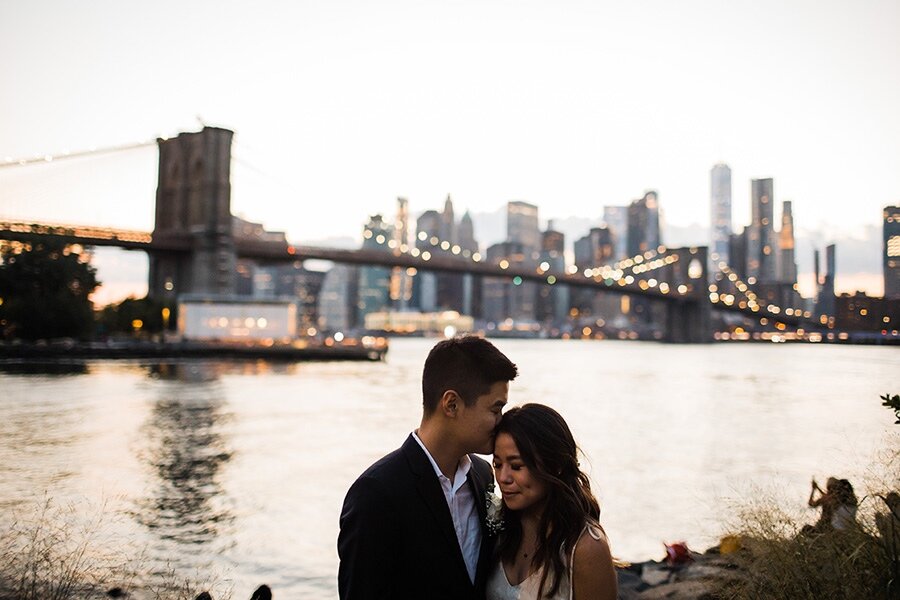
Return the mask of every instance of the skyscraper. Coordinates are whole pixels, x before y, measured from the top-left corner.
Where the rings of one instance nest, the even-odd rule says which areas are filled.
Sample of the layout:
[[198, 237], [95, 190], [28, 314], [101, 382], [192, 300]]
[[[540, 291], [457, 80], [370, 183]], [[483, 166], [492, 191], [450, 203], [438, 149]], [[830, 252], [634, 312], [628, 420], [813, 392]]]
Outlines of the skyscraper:
[[797, 282], [797, 268], [795, 258], [795, 252], [794, 248], [795, 244], [792, 211], [792, 203], [786, 200], [783, 204], [781, 229], [779, 233], [779, 248], [777, 265], [778, 269], [777, 278], [779, 283], [791, 286]]
[[466, 211], [460, 221], [457, 228], [457, 236], [456, 243], [460, 246], [462, 250], [467, 250], [472, 253], [478, 252], [478, 245], [474, 235], [474, 228], [472, 219], [468, 211]]
[[627, 257], [628, 208], [627, 206], [604, 206], [604, 212], [603, 219], [611, 234], [614, 248], [612, 257], [614, 262]]
[[657, 248], [660, 244], [659, 213], [657, 193], [649, 190], [641, 199], [633, 201], [628, 208], [628, 219], [626, 251], [629, 256], [634, 256]]
[[732, 233], [732, 198], [731, 169], [725, 164], [715, 164], [711, 170], [710, 222], [711, 228], [711, 251], [710, 256], [713, 263], [724, 262], [730, 265], [729, 246], [729, 238]]
[[749, 228], [747, 244], [747, 278], [753, 277], [759, 283], [773, 283], [776, 279], [775, 233], [773, 219], [774, 191], [773, 178], [755, 179], [751, 181], [751, 205], [752, 221]]
[[[368, 313], [386, 310], [390, 308], [390, 291], [391, 269], [386, 267], [365, 266], [359, 269], [359, 279], [357, 313], [357, 324], [363, 324]], [[388, 242], [394, 237], [393, 227], [383, 220], [382, 215], [378, 214], [371, 217], [364, 229], [363, 249], [389, 252]]]
[[538, 207], [522, 201], [510, 201], [507, 205], [507, 241], [522, 244], [527, 254], [539, 251], [541, 244], [541, 237], [538, 218]]
[[[413, 288], [413, 298], [411, 304], [423, 312], [434, 312], [437, 308], [437, 273], [419, 270], [414, 279]], [[431, 252], [436, 246], [432, 242], [438, 243], [442, 225], [442, 215], [434, 210], [427, 210], [417, 219], [416, 226], [417, 231], [415, 245], [418, 250]]]
[[886, 206], [883, 212], [883, 259], [884, 295], [885, 299], [900, 299], [900, 206]]
[[[569, 286], [547, 284], [538, 286], [537, 311], [537, 319], [544, 322], [551, 321], [560, 325], [569, 313]], [[539, 259], [542, 265], [546, 263], [552, 273], [563, 273], [565, 269], [565, 237], [563, 233], [553, 229], [553, 222], [549, 221], [547, 230], [542, 233], [542, 245]]]
[[[390, 295], [395, 307], [401, 311], [407, 310], [412, 294], [412, 278], [404, 268], [395, 267], [392, 271]], [[394, 230], [394, 240], [398, 249], [409, 242], [409, 221], [408, 201], [404, 198], [397, 198], [397, 213]]]

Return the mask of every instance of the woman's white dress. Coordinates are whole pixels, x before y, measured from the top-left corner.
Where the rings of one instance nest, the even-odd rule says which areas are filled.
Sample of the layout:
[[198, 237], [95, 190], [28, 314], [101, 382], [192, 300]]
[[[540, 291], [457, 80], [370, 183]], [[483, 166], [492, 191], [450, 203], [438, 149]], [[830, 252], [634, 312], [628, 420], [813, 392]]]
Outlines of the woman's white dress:
[[[514, 586], [510, 584], [501, 561], [497, 561], [487, 581], [486, 594], [486, 600], [539, 600], [537, 595], [541, 580], [543, 570], [539, 569], [527, 577], [524, 581]], [[551, 597], [545, 596], [542, 600], [572, 600], [574, 595], [572, 574], [575, 550], [577, 546], [577, 541], [570, 552], [562, 550], [567, 571], [563, 574], [556, 594]], [[585, 531], [596, 540], [600, 540], [602, 535], [599, 529], [591, 525], [586, 525]]]

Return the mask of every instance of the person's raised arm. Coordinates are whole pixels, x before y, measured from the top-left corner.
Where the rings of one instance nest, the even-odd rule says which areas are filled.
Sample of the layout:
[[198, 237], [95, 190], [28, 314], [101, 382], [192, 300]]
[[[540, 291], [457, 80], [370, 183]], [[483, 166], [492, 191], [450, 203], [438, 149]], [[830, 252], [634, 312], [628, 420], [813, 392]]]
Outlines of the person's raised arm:
[[[824, 494], [820, 487], [818, 485], [815, 479], [813, 479], [811, 485], [811, 490], [808, 502], [809, 507], [817, 507], [821, 505]], [[820, 496], [817, 500], [815, 497], [815, 492], [818, 491]]]
[[389, 503], [378, 481], [370, 478], [359, 478], [348, 491], [342, 509], [338, 542], [339, 565], [338, 578], [339, 596], [341, 600], [379, 600], [391, 598], [396, 579], [399, 575], [395, 563], [399, 553], [395, 547], [397, 543], [396, 512]]

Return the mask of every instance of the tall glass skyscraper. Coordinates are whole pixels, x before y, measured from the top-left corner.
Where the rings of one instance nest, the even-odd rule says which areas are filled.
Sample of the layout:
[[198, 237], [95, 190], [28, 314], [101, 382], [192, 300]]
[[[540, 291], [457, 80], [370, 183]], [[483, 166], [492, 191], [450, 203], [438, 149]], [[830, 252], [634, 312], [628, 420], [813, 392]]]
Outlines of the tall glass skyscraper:
[[888, 299], [900, 299], [900, 206], [886, 206], [883, 212], [883, 236], [884, 240], [883, 251], [884, 297]]
[[710, 211], [711, 241], [710, 257], [713, 264], [720, 262], [730, 264], [729, 247], [729, 240], [732, 233], [732, 193], [731, 170], [726, 164], [721, 163], [713, 166], [710, 175], [711, 180]]
[[753, 277], [760, 283], [773, 283], [776, 279], [776, 258], [775, 233], [773, 220], [774, 188], [773, 178], [755, 179], [751, 181], [752, 204], [751, 205], [752, 221], [750, 225], [747, 246], [747, 277]]

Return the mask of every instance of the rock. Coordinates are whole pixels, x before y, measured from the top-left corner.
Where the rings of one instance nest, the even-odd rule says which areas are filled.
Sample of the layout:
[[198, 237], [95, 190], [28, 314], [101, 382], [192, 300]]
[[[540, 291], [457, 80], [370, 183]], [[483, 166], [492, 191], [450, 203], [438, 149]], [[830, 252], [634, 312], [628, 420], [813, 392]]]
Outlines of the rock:
[[271, 590], [268, 585], [263, 584], [258, 587], [253, 593], [250, 600], [272, 600], [272, 594]]

